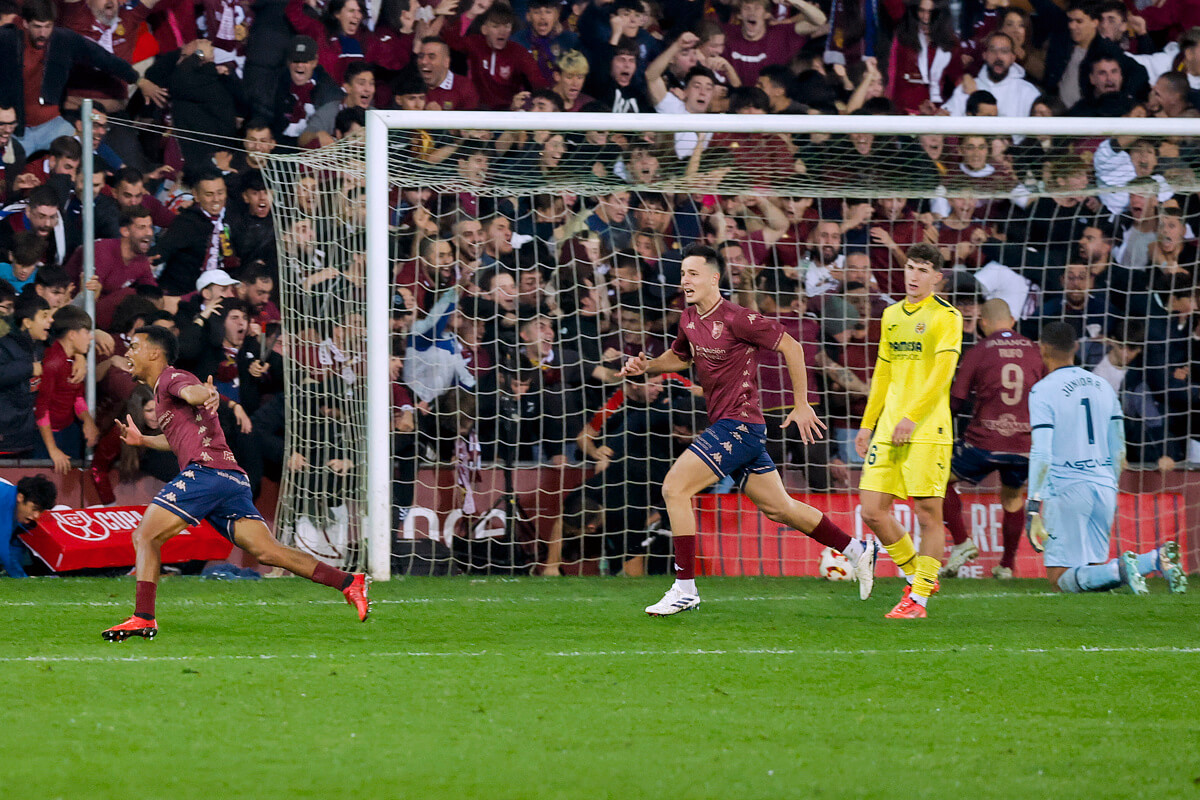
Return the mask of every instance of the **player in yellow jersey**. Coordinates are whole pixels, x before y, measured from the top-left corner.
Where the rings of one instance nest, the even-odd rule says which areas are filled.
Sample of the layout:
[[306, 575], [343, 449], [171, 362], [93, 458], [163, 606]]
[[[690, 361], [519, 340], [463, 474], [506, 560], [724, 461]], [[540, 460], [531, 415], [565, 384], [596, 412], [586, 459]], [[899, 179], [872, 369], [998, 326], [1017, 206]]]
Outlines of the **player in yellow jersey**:
[[[905, 270], [906, 299], [887, 308], [882, 314], [882, 338], [864, 415], [856, 440], [856, 449], [865, 462], [860, 482], [861, 516], [909, 580], [902, 599], [886, 616], [890, 618], [925, 618], [927, 598], [935, 591], [944, 545], [942, 506], [950, 471], [953, 440], [949, 395], [961, 349], [963, 326], [960, 312], [934, 293], [942, 279], [943, 258], [936, 246], [919, 242], [908, 249]], [[890, 513], [896, 497], [914, 499], [916, 515], [922, 531], [921, 551], [918, 555], [911, 539]]]

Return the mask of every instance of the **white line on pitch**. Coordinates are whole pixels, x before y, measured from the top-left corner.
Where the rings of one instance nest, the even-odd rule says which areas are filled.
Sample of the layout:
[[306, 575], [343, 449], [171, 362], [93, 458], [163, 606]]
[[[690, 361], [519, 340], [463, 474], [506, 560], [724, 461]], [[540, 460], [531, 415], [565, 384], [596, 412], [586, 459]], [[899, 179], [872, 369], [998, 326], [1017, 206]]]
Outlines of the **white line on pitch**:
[[[969, 650], [1001, 655], [1020, 654], [1119, 654], [1123, 653], [1154, 654], [1200, 654], [1200, 647], [1098, 647], [1002, 648], [985, 645], [961, 645], [941, 648], [883, 649], [835, 649], [813, 650], [777, 648], [643, 650], [565, 651], [541, 653], [546, 657], [565, 658], [676, 656], [694, 657], [804, 655], [839, 656], [860, 656], [953, 653]], [[358, 653], [230, 654], [162, 656], [148, 655], [110, 656], [24, 656], [0, 657], [0, 663], [91, 663], [247, 661], [286, 660], [337, 660], [363, 658], [529, 658], [529, 652], [481, 651], [401, 651]]]
[[[459, 597], [417, 598], [372, 598], [371, 605], [419, 605], [441, 603], [523, 604], [530, 603], [580, 603], [629, 602], [626, 597]], [[159, 600], [159, 606], [252, 607], [298, 605], [340, 605], [345, 602], [331, 599], [306, 599], [283, 598], [235, 600], [214, 600], [187, 598], [173, 599], [168, 596]], [[843, 595], [810, 595], [751, 596], [735, 597], [704, 596], [704, 603], [807, 602], [823, 600], [844, 600]], [[129, 605], [127, 598], [118, 600], [92, 601], [0, 601], [0, 607], [116, 607]], [[940, 596], [937, 602], [980, 599], [1057, 598], [1065, 595], [1051, 592], [1031, 593], [998, 592]]]

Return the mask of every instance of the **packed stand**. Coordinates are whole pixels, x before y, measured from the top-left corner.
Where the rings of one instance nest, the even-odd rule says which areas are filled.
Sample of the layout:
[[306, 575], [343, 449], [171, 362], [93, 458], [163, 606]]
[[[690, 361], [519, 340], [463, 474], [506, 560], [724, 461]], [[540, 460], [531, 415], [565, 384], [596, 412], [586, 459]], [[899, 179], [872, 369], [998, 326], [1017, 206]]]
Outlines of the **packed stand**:
[[[170, 460], [121, 444], [112, 421], [128, 415], [153, 430], [153, 399], [121, 369], [130, 334], [142, 325], [170, 326], [181, 338], [180, 366], [221, 387], [224, 432], [256, 488], [263, 477], [304, 471], [316, 495], [334, 493], [362, 465], [337, 404], [363, 366], [350, 356], [365, 333], [345, 302], [365, 295], [365, 254], [320, 241], [320, 219], [361, 232], [364, 186], [326, 171], [299, 171], [276, 198], [263, 176], [264, 155], [321, 147], [362, 133], [367, 109], [646, 113], [1200, 117], [1200, 6], [1187, 0], [1081, 2], [973, 0], [955, 16], [946, 0], [818, 0], [502, 2], [137, 0], [121, 7], [113, 0], [0, 0], [0, 70], [23, 79], [0, 83], [0, 223], [3, 413], [0, 454], [48, 459], [63, 473], [93, 448], [88, 470], [100, 502], [113, 501], [112, 475], [170, 477]], [[683, 302], [678, 291], [681, 252], [694, 241], [714, 245], [725, 260], [731, 299], [779, 320], [806, 347], [811, 400], [831, 423], [829, 442], [805, 447], [777, 430], [792, 399], [782, 363], [763, 363], [761, 377], [779, 462], [797, 465], [812, 488], [846, 486], [885, 306], [903, 295], [903, 249], [916, 241], [936, 242], [952, 265], [944, 289], [965, 314], [969, 341], [979, 303], [1001, 297], [1031, 337], [1046, 320], [1066, 320], [1078, 329], [1084, 360], [1122, 393], [1133, 461], [1166, 469], [1186, 459], [1199, 382], [1192, 379], [1200, 202], [1192, 192], [1199, 158], [1194, 139], [1073, 139], [961, 136], [549, 133], [517, 133], [413, 131], [398, 152], [425, 185], [456, 183], [457, 191], [405, 188], [393, 197], [396, 506], [410, 506], [418, 461], [519, 463], [588, 464], [595, 474], [568, 502], [575, 524], [638, 532], [655, 523], [657, 498], [631, 499], [629, 486], [651, 487], [703, 423], [703, 400], [684, 375], [632, 386], [616, 375], [625, 357], [667, 349]], [[283, 261], [327, 328], [282, 332], [277, 298]], [[286, 437], [285, 340], [306, 386], [292, 401], [320, 424], [289, 449]], [[96, 183], [82, 186], [80, 101], [92, 98]], [[81, 202], [95, 205], [96, 276], [83, 283]], [[98, 406], [86, 408], [84, 354], [96, 347]], [[83, 289], [96, 293], [96, 320], [81, 312]], [[283, 201], [296, 212], [276, 228], [271, 207]], [[829, 185], [848, 186], [846, 198], [829, 198]], [[514, 198], [482, 189], [511, 185]]]

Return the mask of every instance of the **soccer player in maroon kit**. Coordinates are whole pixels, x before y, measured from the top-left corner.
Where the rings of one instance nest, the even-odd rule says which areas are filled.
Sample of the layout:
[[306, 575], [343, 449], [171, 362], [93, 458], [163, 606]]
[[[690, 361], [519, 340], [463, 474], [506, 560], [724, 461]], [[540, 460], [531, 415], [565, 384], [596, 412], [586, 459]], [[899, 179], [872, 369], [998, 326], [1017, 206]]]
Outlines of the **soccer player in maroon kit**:
[[132, 537], [136, 553], [136, 596], [134, 616], [102, 632], [107, 641], [122, 641], [133, 635], [153, 639], [158, 630], [155, 615], [155, 597], [161, 566], [161, 546], [165, 542], [206, 517], [222, 535], [264, 564], [276, 566], [341, 591], [363, 621], [369, 613], [367, 576], [347, 573], [276, 541], [252, 502], [250, 483], [228, 447], [216, 415], [220, 397], [211, 380], [202, 384], [193, 374], [171, 367], [179, 349], [175, 336], [162, 327], [144, 327], [137, 330], [126, 354], [132, 376], [154, 388], [158, 421], [163, 434], [144, 437], [130, 417], [120, 427], [124, 443], [177, 453], [181, 472], [156, 495]]
[[692, 362], [706, 398], [710, 426], [678, 459], [667, 474], [662, 490], [671, 525], [677, 579], [661, 600], [645, 609], [652, 616], [668, 616], [697, 607], [701, 601], [694, 581], [696, 534], [692, 498], [728, 474], [741, 482], [743, 491], [770, 520], [794, 527], [819, 542], [845, 554], [855, 566], [862, 600], [870, 597], [879, 545], [852, 539], [820, 511], [789, 496], [766, 447], [766, 427], [759, 397], [757, 352], [761, 349], [779, 351], [788, 366], [796, 404], [781, 427], [795, 423], [805, 444], [816, 440], [826, 428], [807, 401], [807, 380], [802, 348], [778, 323], [722, 298], [719, 288], [723, 267], [715, 250], [695, 244], [687, 249], [681, 265], [681, 288], [688, 306], [679, 322], [678, 335], [671, 349], [651, 360], [643, 353], [628, 360], [620, 372], [624, 377], [684, 371]]
[[952, 578], [964, 564], [978, 556], [979, 548], [969, 535], [963, 521], [962, 506], [955, 484], [956, 480], [977, 484], [993, 471], [999, 472], [1001, 487], [1003, 555], [1000, 564], [992, 569], [994, 578], [1012, 578], [1014, 562], [1024, 524], [1024, 487], [1028, 480], [1031, 439], [1028, 403], [1030, 388], [1046, 374], [1037, 343], [1014, 331], [1015, 321], [1005, 300], [993, 298], [982, 305], [978, 324], [985, 338], [974, 345], [964, 356], [951, 391], [951, 405], [956, 412], [970, 399], [974, 406], [971, 420], [951, 460], [951, 476], [943, 504], [943, 517], [955, 544], [939, 575]]

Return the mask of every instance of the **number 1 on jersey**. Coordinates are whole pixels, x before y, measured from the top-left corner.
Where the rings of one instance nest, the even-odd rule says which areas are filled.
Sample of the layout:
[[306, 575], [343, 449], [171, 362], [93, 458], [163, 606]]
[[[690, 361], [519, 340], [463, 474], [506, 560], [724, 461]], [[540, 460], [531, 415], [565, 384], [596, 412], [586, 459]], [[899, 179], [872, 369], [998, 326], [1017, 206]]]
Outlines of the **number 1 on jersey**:
[[1085, 410], [1088, 440], [1088, 444], [1095, 444], [1095, 438], [1092, 414], [1090, 403], [1090, 399], [1086, 398], [1082, 398], [1080, 402], [1083, 406]]

